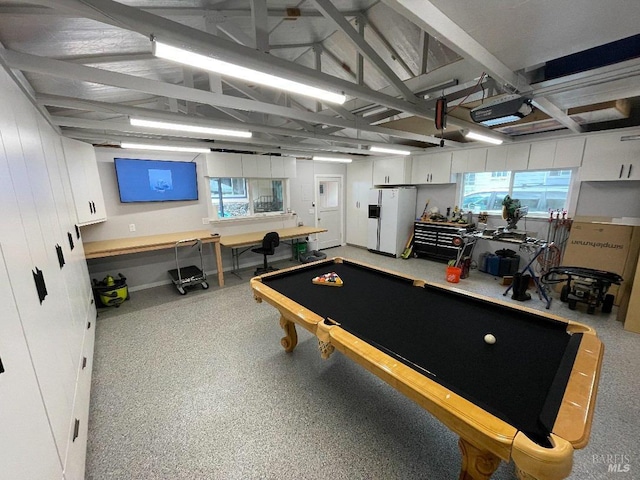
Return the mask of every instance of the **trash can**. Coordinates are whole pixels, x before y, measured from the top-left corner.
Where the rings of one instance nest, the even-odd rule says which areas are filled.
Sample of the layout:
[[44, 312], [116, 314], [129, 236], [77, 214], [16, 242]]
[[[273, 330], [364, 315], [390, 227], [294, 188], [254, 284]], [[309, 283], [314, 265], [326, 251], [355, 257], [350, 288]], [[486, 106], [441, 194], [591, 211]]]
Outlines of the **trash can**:
[[295, 253], [295, 257], [299, 260], [301, 260], [304, 255], [307, 251], [307, 243], [305, 242], [300, 242], [295, 245], [296, 250]]

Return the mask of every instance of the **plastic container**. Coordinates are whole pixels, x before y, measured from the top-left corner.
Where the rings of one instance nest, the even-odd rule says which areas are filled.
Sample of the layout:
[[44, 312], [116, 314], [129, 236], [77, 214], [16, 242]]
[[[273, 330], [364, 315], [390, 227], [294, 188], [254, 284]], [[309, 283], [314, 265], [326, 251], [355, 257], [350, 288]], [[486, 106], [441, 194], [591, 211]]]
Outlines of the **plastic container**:
[[446, 281], [452, 283], [459, 283], [462, 271], [462, 269], [458, 267], [447, 267], [446, 270]]
[[305, 242], [300, 242], [296, 244], [296, 257], [297, 259], [301, 259], [303, 255], [307, 252], [307, 243]]
[[500, 257], [496, 255], [492, 255], [487, 258], [487, 273], [492, 274], [490, 275], [498, 276], [499, 274], [500, 262]]

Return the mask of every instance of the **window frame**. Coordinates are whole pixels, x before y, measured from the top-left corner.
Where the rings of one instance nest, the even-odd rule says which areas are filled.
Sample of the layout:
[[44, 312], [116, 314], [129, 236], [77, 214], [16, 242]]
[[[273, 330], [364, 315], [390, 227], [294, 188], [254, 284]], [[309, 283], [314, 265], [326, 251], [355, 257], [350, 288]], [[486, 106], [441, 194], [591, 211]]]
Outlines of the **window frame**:
[[[289, 186], [287, 178], [234, 177], [215, 177], [207, 176], [208, 183], [210, 218], [216, 222], [227, 222], [248, 221], [270, 217], [278, 216], [290, 213], [289, 204]], [[282, 197], [282, 209], [277, 211], [259, 212], [254, 211], [256, 201], [253, 182], [259, 182], [257, 181], [280, 182], [281, 184], [280, 190]], [[210, 184], [217, 178], [219, 186], [221, 183], [221, 179], [242, 180], [245, 186], [246, 196], [239, 196], [239, 195], [223, 197], [220, 191], [217, 192], [218, 199], [214, 198], [214, 194]], [[224, 203], [225, 199], [232, 203], [242, 199], [246, 199], [247, 207], [249, 214], [226, 217], [220, 217], [219, 213], [220, 211], [219, 202], [221, 199], [224, 209]]]
[[[510, 170], [491, 172], [466, 172], [460, 174], [459, 179], [457, 197], [457, 203], [462, 211], [466, 212], [470, 210], [475, 214], [486, 211], [492, 216], [502, 216], [501, 209], [491, 209], [484, 207], [479, 209], [463, 207], [465, 196], [487, 194], [487, 206], [491, 205], [495, 207], [497, 199], [501, 202], [506, 194], [515, 199], [522, 200], [522, 193], [518, 193], [518, 190], [530, 188], [531, 193], [542, 196], [547, 208], [544, 212], [533, 209], [529, 210], [527, 217], [534, 219], [541, 219], [548, 218], [549, 212], [547, 194], [557, 192], [566, 193], [563, 206], [550, 209], [554, 211], [560, 210], [569, 211], [572, 200], [572, 195], [577, 175], [577, 168], [566, 168], [525, 170]], [[492, 179], [500, 178], [505, 176], [509, 177], [508, 187], [485, 191], [478, 186], [478, 190], [469, 192], [465, 195], [465, 181], [467, 176], [475, 182], [477, 175], [482, 173], [490, 174]], [[517, 177], [522, 174], [535, 174], [546, 173], [545, 182], [540, 185], [541, 190], [535, 190], [536, 185], [514, 186]], [[546, 180], [551, 177], [556, 178], [567, 177], [566, 184], [547, 185]], [[502, 197], [498, 199], [499, 195], [492, 192], [503, 192]], [[521, 205], [527, 205], [526, 197]]]

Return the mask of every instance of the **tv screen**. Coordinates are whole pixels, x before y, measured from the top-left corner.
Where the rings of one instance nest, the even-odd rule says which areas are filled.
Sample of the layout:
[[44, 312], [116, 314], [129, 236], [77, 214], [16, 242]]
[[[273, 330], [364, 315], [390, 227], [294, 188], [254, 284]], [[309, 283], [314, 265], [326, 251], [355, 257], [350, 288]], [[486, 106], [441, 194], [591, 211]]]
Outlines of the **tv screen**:
[[114, 160], [119, 191], [120, 201], [124, 203], [139, 202], [154, 202], [177, 201], [198, 200], [196, 165], [194, 162], [166, 161], [136, 159], [116, 158]]

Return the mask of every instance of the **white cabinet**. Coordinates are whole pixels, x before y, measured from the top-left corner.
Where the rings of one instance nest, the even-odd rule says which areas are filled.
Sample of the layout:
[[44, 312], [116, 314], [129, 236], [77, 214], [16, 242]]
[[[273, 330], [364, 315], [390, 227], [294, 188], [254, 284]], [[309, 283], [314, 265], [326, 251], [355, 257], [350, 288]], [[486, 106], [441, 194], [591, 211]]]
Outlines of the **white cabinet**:
[[92, 145], [67, 138], [61, 138], [69, 177], [72, 189], [78, 225], [87, 225], [106, 221], [106, 212], [95, 152]]
[[243, 168], [241, 155], [229, 153], [220, 153], [215, 152], [206, 154], [206, 174], [208, 177], [219, 178], [236, 178], [243, 177]]
[[411, 179], [411, 183], [416, 185], [423, 184], [438, 184], [453, 183], [451, 179], [451, 159], [452, 155], [449, 151], [448, 153], [427, 154], [413, 157]]
[[597, 135], [587, 138], [580, 175], [580, 181], [615, 181], [640, 180], [640, 140], [622, 141], [623, 133]]
[[295, 157], [284, 156], [270, 156], [270, 160], [271, 170], [270, 172], [271, 178], [279, 179], [292, 178], [296, 178], [296, 161]]
[[503, 171], [507, 170], [506, 166], [507, 162], [507, 155], [508, 157], [507, 147], [501, 147], [488, 148], [486, 163], [486, 172], [494, 172]]
[[411, 157], [406, 157], [400, 158], [394, 157], [396, 158], [376, 159], [373, 162], [373, 185], [405, 185], [411, 183], [412, 163]]
[[267, 155], [241, 154], [242, 176], [246, 178], [271, 178], [271, 157]]
[[347, 165], [347, 190], [346, 195], [347, 199], [346, 218], [346, 241], [348, 244], [366, 247], [367, 243], [368, 213], [368, 197], [369, 191], [372, 187], [373, 163], [367, 159], [362, 161], [355, 161]]
[[0, 318], [0, 403], [0, 426], [3, 432], [0, 436], [0, 463], [4, 478], [37, 479], [50, 479], [61, 478], [62, 472], [61, 465], [29, 355], [28, 348], [23, 335], [18, 312], [14, 299], [10, 281], [3, 257], [9, 253], [3, 251], [0, 243], [0, 303], [2, 307]]
[[89, 310], [88, 319], [84, 336], [78, 369], [73, 408], [68, 436], [69, 440], [64, 463], [64, 472], [65, 480], [85, 479], [85, 460], [88, 430], [90, 392], [93, 361], [93, 354], [95, 335], [95, 312], [95, 306], [92, 302]]
[[[62, 478], [66, 455], [73, 441], [70, 433], [75, 405], [88, 404], [89, 392], [86, 388], [79, 394], [78, 383], [86, 318], [92, 315], [95, 322], [95, 310], [89, 307], [93, 300], [87, 267], [76, 223], [76, 191], [72, 191], [71, 166], [86, 166], [77, 159], [95, 159], [92, 147], [71, 141], [69, 153], [64, 150], [60, 139], [4, 72], [0, 72], [0, 108], [4, 113], [0, 117], [0, 197], [6, 224], [12, 227], [0, 229], [0, 305], [4, 306], [0, 319], [0, 359], [3, 363], [0, 376], [0, 477], [19, 480], [37, 478]], [[87, 448], [80, 446], [75, 463], [83, 466]], [[68, 480], [84, 478], [81, 473], [67, 476]], [[84, 307], [76, 310], [74, 295]]]
[[568, 138], [555, 141], [531, 143], [528, 166], [528, 170], [542, 170], [567, 168], [580, 167], [582, 160], [585, 140], [582, 138]]
[[509, 171], [521, 171], [527, 169], [529, 159], [530, 143], [524, 144], [516, 144], [504, 146], [489, 148], [487, 153], [486, 164], [486, 172]]
[[515, 144], [506, 146], [507, 152], [505, 170], [515, 171], [526, 170], [528, 166], [530, 148], [530, 144]]
[[206, 154], [206, 176], [210, 177], [235, 178], [276, 178], [280, 179], [289, 178], [294, 178], [296, 175], [296, 159], [293, 157], [247, 154], [219, 153]]
[[469, 149], [454, 151], [452, 155], [452, 162], [451, 173], [484, 172], [486, 167], [487, 152], [488, 148], [483, 148], [479, 149]]
[[532, 143], [530, 151], [528, 169], [531, 170], [544, 170], [553, 168], [553, 163], [555, 155], [556, 145], [556, 141], [551, 142], [544, 142]]
[[580, 137], [578, 138], [574, 138], [562, 139], [557, 141], [553, 165], [553, 168], [567, 168], [580, 167], [582, 162], [585, 145], [585, 138]]

